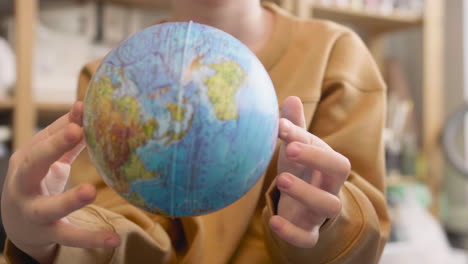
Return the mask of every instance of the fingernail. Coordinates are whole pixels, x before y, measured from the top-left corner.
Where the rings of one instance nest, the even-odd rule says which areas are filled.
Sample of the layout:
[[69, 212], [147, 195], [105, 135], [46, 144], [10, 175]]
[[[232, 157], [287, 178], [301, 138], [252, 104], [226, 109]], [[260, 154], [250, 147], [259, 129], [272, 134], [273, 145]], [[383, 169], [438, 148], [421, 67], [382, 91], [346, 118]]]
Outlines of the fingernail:
[[75, 111], [77, 111], [77, 113], [75, 112], [76, 117], [75, 115], [76, 120], [74, 120], [78, 122], [76, 123], [81, 126], [82, 125], [83, 117], [83, 103], [81, 102], [77, 102], [76, 105], [77, 105]]
[[114, 237], [110, 237], [106, 239], [105, 240], [104, 242], [105, 246], [110, 247], [115, 247], [119, 246], [120, 242], [120, 240], [118, 238]]
[[81, 110], [82, 104], [80, 102], [76, 102], [72, 107], [69, 114], [70, 116], [70, 121], [73, 122], [79, 122], [81, 118]]
[[94, 192], [93, 190], [90, 190], [88, 186], [79, 186], [77, 190], [78, 196], [81, 202], [86, 203], [93, 201], [95, 197]]
[[292, 143], [288, 145], [286, 149], [286, 154], [287, 154], [289, 158], [297, 158], [299, 155], [301, 150], [301, 146], [299, 144], [295, 143]]
[[72, 127], [77, 125], [73, 125], [69, 124], [68, 127], [66, 127], [65, 135], [64, 135], [66, 142], [72, 144], [78, 142], [81, 138], [81, 132], [74, 131], [72, 131], [77, 129]]
[[281, 118], [281, 128], [280, 137], [284, 139], [285, 138], [287, 137], [290, 131], [291, 124], [289, 120], [283, 118], [282, 120]]
[[287, 173], [282, 173], [284, 174], [281, 174], [277, 181], [277, 186], [281, 189], [286, 189], [290, 187], [292, 185], [293, 181], [292, 177], [291, 175]]
[[270, 224], [271, 228], [275, 231], [280, 231], [283, 225], [282, 221], [278, 218], [280, 217], [273, 217], [270, 222]]
[[72, 105], [74, 106], [70, 109], [69, 114], [69, 119], [72, 120], [74, 119], [75, 115], [75, 111], [76, 105]]

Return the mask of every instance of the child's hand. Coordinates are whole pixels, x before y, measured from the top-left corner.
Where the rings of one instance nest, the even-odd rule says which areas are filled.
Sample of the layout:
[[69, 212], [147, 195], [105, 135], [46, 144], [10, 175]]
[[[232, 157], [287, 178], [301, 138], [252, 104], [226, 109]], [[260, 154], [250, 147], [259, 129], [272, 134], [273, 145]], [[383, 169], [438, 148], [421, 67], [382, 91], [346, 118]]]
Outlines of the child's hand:
[[290, 97], [285, 100], [282, 113], [283, 117], [280, 121], [279, 136], [284, 142], [281, 147], [278, 162], [278, 171], [277, 186], [281, 193], [277, 211], [278, 215], [273, 216], [270, 220], [270, 226], [275, 233], [284, 240], [295, 246], [306, 248], [314, 247], [318, 240], [320, 226], [328, 219], [336, 215], [341, 211], [341, 203], [337, 195], [348, 176], [350, 172], [350, 163], [347, 158], [336, 152], [322, 140], [308, 132], [305, 127], [305, 121], [302, 104], [298, 97]]
[[30, 142], [14, 153], [10, 160], [8, 173], [3, 189], [1, 205], [3, 223], [9, 239], [20, 249], [41, 263], [48, 263], [52, 261], [58, 244], [74, 247], [88, 248], [103, 247], [116, 247], [120, 242], [117, 234], [110, 232], [97, 232], [82, 229], [69, 223], [66, 216], [90, 203], [95, 199], [96, 191], [92, 185], [81, 185], [64, 192], [65, 185], [68, 178], [71, 164], [85, 146], [83, 136], [82, 121], [83, 103], [76, 103], [70, 113], [63, 116], [33, 137]]

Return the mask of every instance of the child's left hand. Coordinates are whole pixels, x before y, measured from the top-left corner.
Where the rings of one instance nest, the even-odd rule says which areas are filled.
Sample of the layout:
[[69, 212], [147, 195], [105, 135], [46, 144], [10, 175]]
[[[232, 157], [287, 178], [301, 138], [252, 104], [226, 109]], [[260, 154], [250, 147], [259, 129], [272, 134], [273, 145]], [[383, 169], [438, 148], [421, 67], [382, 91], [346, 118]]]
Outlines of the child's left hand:
[[307, 131], [302, 103], [298, 97], [288, 97], [284, 102], [279, 129], [279, 137], [283, 141], [278, 160], [278, 169], [277, 186], [281, 193], [276, 215], [270, 219], [270, 227], [280, 238], [297, 247], [308, 248], [314, 247], [318, 240], [320, 226], [329, 218], [336, 216], [341, 211], [341, 203], [338, 197], [339, 192], [350, 172], [350, 163], [348, 159], [335, 151], [322, 140]]

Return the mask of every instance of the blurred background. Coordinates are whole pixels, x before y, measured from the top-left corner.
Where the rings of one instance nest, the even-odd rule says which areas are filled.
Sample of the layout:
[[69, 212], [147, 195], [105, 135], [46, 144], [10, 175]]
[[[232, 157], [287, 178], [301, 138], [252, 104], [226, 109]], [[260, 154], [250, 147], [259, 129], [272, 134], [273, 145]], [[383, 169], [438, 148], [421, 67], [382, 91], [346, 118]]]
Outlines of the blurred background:
[[[387, 168], [387, 194], [393, 227], [390, 241], [385, 249], [381, 263], [467, 263], [468, 237], [468, 154], [468, 119], [465, 114], [468, 95], [468, 0], [275, 0], [277, 4], [299, 17], [326, 19], [347, 25], [360, 34], [374, 56], [388, 85], [388, 111], [385, 135]], [[9, 155], [26, 141], [37, 131], [68, 111], [75, 99], [79, 71], [84, 64], [103, 56], [114, 46], [131, 34], [170, 15], [170, 0], [7, 0], [0, 2], [0, 180], [5, 178]]]

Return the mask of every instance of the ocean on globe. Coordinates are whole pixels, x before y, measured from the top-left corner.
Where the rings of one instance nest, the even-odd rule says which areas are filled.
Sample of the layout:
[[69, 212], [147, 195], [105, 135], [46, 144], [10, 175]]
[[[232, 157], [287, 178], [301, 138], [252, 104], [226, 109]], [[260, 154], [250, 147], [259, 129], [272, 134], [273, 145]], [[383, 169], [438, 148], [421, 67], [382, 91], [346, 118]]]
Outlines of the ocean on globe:
[[206, 214], [220, 209], [236, 201], [252, 188], [264, 173], [272, 157], [277, 140], [278, 126], [278, 105], [275, 91], [268, 74], [262, 64], [248, 48], [232, 36], [215, 28], [192, 22], [161, 23], [145, 29], [133, 35], [112, 50], [104, 59], [91, 80], [84, 103], [84, 131], [90, 157], [106, 184], [132, 204], [153, 213], [170, 216], [190, 216]]

